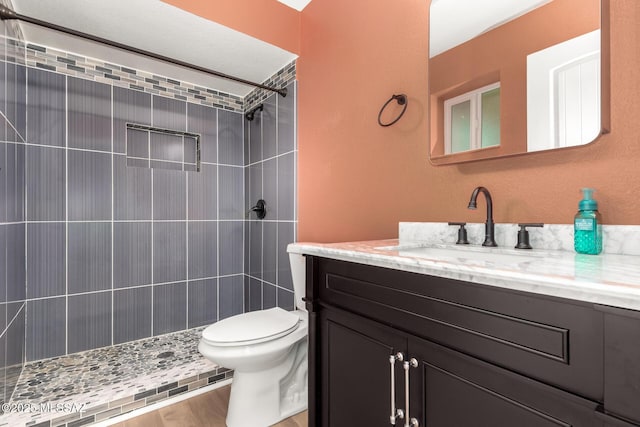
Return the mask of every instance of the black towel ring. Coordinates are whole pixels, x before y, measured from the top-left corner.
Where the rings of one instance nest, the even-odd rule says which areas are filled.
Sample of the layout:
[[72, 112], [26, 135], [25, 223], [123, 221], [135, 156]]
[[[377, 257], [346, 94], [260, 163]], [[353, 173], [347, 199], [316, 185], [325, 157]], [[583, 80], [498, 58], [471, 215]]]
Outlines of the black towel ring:
[[[405, 94], [400, 94], [396, 95], [394, 94], [383, 106], [380, 111], [378, 117], [378, 122], [380, 126], [386, 127], [390, 126], [394, 124], [402, 117], [406, 110], [408, 103], [407, 98]], [[404, 106], [397, 118], [392, 121], [388, 123], [382, 123], [381, 118], [382, 114], [385, 109], [393, 100], [397, 100], [397, 103]]]

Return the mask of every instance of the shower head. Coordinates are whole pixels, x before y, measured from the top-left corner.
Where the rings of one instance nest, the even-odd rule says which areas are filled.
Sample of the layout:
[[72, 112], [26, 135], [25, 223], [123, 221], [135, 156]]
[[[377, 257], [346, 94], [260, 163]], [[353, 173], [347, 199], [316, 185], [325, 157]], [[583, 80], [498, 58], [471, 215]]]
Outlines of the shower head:
[[263, 104], [260, 104], [245, 114], [245, 118], [249, 121], [252, 121], [254, 118], [256, 112], [259, 111], [263, 111], [264, 107]]

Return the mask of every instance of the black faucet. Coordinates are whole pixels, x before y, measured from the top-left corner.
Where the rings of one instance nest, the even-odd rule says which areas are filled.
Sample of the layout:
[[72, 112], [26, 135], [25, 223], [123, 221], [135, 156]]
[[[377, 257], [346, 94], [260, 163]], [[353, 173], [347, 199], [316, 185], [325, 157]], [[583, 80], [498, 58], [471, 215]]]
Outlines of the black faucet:
[[498, 246], [495, 241], [495, 230], [493, 218], [493, 210], [492, 199], [489, 191], [485, 187], [479, 186], [474, 189], [471, 195], [470, 201], [468, 205], [468, 209], [476, 209], [477, 207], [476, 201], [477, 197], [480, 192], [484, 194], [486, 200], [487, 210], [487, 218], [485, 222], [485, 240], [482, 245], [483, 246], [494, 247]]

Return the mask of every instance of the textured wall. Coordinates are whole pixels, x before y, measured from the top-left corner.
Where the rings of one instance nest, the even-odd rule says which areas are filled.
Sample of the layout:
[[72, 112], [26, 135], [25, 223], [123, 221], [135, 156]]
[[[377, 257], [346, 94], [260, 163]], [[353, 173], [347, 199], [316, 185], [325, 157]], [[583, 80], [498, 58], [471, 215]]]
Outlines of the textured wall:
[[[299, 239], [305, 241], [341, 241], [396, 237], [398, 221], [484, 221], [484, 209], [469, 211], [466, 207], [471, 191], [480, 184], [488, 187], [493, 195], [495, 220], [499, 222], [525, 222], [570, 223], [577, 208], [581, 187], [593, 186], [606, 224], [639, 224], [640, 199], [635, 195], [640, 187], [640, 120], [640, 30], [637, 23], [640, 19], [640, 3], [636, 0], [617, 0], [611, 2], [611, 132], [589, 146], [557, 152], [546, 152], [452, 166], [434, 166], [429, 163], [427, 141], [427, 90], [428, 0], [383, 1], [371, 3], [326, 0], [312, 2], [301, 14], [301, 56], [297, 63], [299, 98], [298, 142], [299, 148]], [[379, 109], [392, 94], [403, 92], [410, 98], [407, 113], [396, 125], [384, 129], [375, 123]]]

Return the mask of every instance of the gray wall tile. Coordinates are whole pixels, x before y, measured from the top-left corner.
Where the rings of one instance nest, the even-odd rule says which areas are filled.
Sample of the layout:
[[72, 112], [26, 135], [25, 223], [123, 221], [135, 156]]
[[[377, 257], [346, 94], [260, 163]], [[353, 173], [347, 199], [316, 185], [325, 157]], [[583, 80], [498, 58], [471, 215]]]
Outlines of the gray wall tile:
[[[0, 303], [5, 303], [7, 300], [7, 230], [8, 226], [4, 224], [0, 224]], [[2, 317], [2, 313], [0, 313], [0, 333], [1, 335], [5, 325], [3, 323]]]
[[[7, 368], [13, 365], [22, 365], [24, 358], [25, 314], [25, 303], [24, 302], [9, 304], [8, 307], [11, 315], [7, 317], [7, 329], [5, 333], [7, 335], [6, 364]], [[8, 384], [10, 390], [13, 386]]]
[[8, 63], [6, 65], [6, 109], [5, 113], [9, 121], [14, 127], [7, 127], [7, 134], [6, 132], [7, 141], [20, 142], [24, 142], [24, 136], [26, 133], [26, 69], [24, 66]]
[[186, 103], [183, 101], [154, 95], [152, 100], [153, 106], [152, 105], [153, 111], [152, 122], [153, 126], [171, 130], [186, 131]]
[[181, 171], [161, 170], [153, 170], [153, 218], [159, 220], [186, 220], [186, 173]]
[[281, 97], [278, 98], [278, 120], [277, 124], [278, 128], [278, 155], [292, 151], [296, 148], [296, 135], [295, 133], [296, 125], [295, 121], [296, 117], [295, 107], [296, 101], [296, 83], [292, 82], [287, 87], [288, 92], [287, 96], [283, 98]]
[[276, 138], [277, 114], [276, 97], [280, 95], [273, 94], [263, 102], [262, 121], [262, 159], [268, 159], [277, 155], [277, 136]]
[[113, 87], [113, 137], [114, 151], [118, 153], [125, 153], [126, 123], [130, 123], [147, 125], [151, 125], [151, 95], [143, 92], [117, 87]]
[[245, 166], [249, 165], [250, 161], [250, 130], [251, 122], [247, 120], [243, 117], [243, 128], [244, 160], [244, 164]]
[[184, 140], [184, 170], [197, 171], [197, 138], [195, 137], [185, 135], [183, 136]]
[[[184, 162], [184, 145], [182, 136], [178, 136], [164, 133], [150, 132], [150, 139], [151, 159], [163, 161], [178, 162]], [[181, 170], [182, 165], [179, 165]]]
[[7, 266], [6, 273], [7, 301], [11, 302], [24, 300], [26, 296], [25, 247], [25, 223], [16, 223], [6, 225], [6, 237], [7, 247], [6, 258]]
[[65, 354], [66, 334], [66, 297], [57, 297], [38, 300], [31, 300], [27, 301], [26, 357], [26, 361], [31, 361], [58, 356]]
[[295, 202], [296, 192], [295, 188], [296, 172], [296, 154], [293, 152], [278, 157], [277, 173], [278, 175], [277, 183], [278, 189], [278, 220], [284, 220], [291, 221], [295, 219]]
[[278, 307], [279, 307], [289, 311], [293, 310], [295, 305], [294, 300], [294, 293], [290, 291], [280, 288], [277, 289]]
[[[6, 156], [7, 146], [4, 142], [0, 142], [0, 183], [2, 183], [0, 186], [0, 223], [4, 223], [7, 222], [7, 190], [6, 185], [7, 179]], [[4, 117], [0, 116], [0, 123], [4, 122]], [[0, 133], [0, 137], [4, 139], [4, 134]], [[0, 127], [0, 132], [2, 131], [1, 125]], [[0, 70], [2, 67], [0, 64]], [[0, 86], [2, 86], [1, 82]]]
[[220, 309], [219, 318], [220, 320], [244, 312], [244, 275], [237, 275], [235, 276], [227, 276], [219, 278], [219, 311]]
[[25, 204], [25, 146], [21, 144], [7, 144], [6, 149], [6, 211], [6, 218], [8, 222], [18, 222], [24, 220]]
[[217, 298], [218, 288], [217, 279], [209, 279], [205, 280], [190, 281], [188, 284], [188, 328], [192, 328], [211, 324], [217, 322]]
[[[188, 182], [188, 216], [190, 220], [213, 220], [217, 219], [218, 212], [218, 167], [214, 165], [210, 165], [202, 164], [200, 172], [187, 172]], [[225, 190], [221, 184], [221, 192]]]
[[200, 136], [201, 161], [215, 163], [217, 162], [217, 138], [217, 110], [210, 107], [188, 103], [187, 106], [187, 115], [188, 119], [187, 128], [188, 132], [199, 134]]
[[244, 196], [244, 169], [240, 167], [223, 166], [219, 166], [220, 194], [219, 195], [219, 209], [220, 219], [231, 219], [242, 220], [246, 214]]
[[68, 352], [72, 353], [111, 345], [112, 325], [111, 321], [112, 315], [112, 291], [105, 292], [68, 296], [68, 321], [67, 325], [68, 341]]
[[112, 156], [108, 154], [71, 150], [68, 153], [69, 164], [68, 181], [68, 220], [110, 220], [112, 216], [112, 187], [111, 182]]
[[187, 325], [186, 312], [186, 282], [174, 283], [176, 284], [158, 285], [153, 287], [153, 336], [185, 329]]
[[263, 302], [262, 309], [267, 309], [272, 308], [277, 306], [277, 300], [276, 302], [277, 294], [277, 290], [275, 286], [267, 283], [263, 282], [262, 286], [263, 296]]
[[277, 258], [277, 223], [273, 222], [263, 222], [263, 243], [262, 247], [263, 269], [263, 273], [262, 278], [263, 280], [272, 284], [276, 284]]
[[58, 146], [66, 146], [66, 76], [59, 74], [29, 67], [27, 76], [28, 96], [27, 101], [28, 115], [26, 140], [30, 143]]
[[[3, 303], [0, 303], [0, 335], [3, 335], [5, 331], [7, 324], [7, 322], [12, 319], [7, 319], [7, 305], [5, 302], [1, 302]], [[4, 357], [3, 348], [0, 347], [0, 357]], [[1, 371], [0, 374], [0, 383], [1, 383], [2, 373]], [[1, 367], [5, 366], [0, 363], [0, 367]], [[2, 387], [0, 384], [0, 390]]]
[[243, 125], [245, 120], [243, 114], [222, 110], [218, 111], [218, 120], [219, 134], [218, 139], [219, 149], [219, 163], [223, 164], [244, 166], [244, 148]]
[[116, 222], [114, 225], [114, 243], [113, 256], [114, 288], [151, 284], [152, 262], [151, 256], [152, 252], [152, 224], [139, 222], [128, 223]]
[[253, 277], [262, 278], [262, 233], [263, 223], [258, 221], [248, 221], [249, 241], [249, 245], [248, 249], [249, 257], [249, 269], [248, 273]]
[[134, 157], [146, 159], [150, 159], [150, 132], [138, 129], [126, 129], [125, 139], [126, 151], [126, 155], [129, 157]]
[[[252, 206], [254, 206], [259, 199], [264, 199], [262, 187], [262, 177], [263, 163], [258, 163], [248, 167], [249, 171], [249, 188], [248, 192], [249, 196], [247, 208], [247, 212]], [[255, 213], [251, 213], [249, 217], [251, 219], [255, 219], [257, 218]], [[267, 203], [271, 203], [270, 201], [266, 201]]]
[[[6, 348], [6, 334], [0, 332], [0, 404], [4, 404], [10, 399], [12, 391], [8, 389], [5, 398], [5, 372], [6, 362], [5, 358]], [[0, 414], [4, 414], [1, 410]]]
[[273, 158], [264, 162], [263, 163], [263, 198], [267, 205], [267, 213], [265, 219], [268, 220], [278, 220], [278, 190], [277, 186], [278, 170], [278, 159]]
[[262, 112], [256, 112], [253, 120], [249, 122], [249, 163], [252, 164], [262, 160], [263, 159], [262, 152]]
[[223, 275], [240, 274], [244, 272], [244, 265], [243, 261], [244, 255], [244, 235], [243, 231], [244, 225], [244, 221], [221, 221], [219, 224], [219, 274]]
[[160, 170], [179, 171], [183, 171], [183, 164], [169, 161], [164, 161], [150, 160], [150, 167], [153, 169]]
[[28, 146], [26, 156], [26, 169], [27, 175], [26, 179], [27, 219], [31, 221], [59, 221], [65, 219], [65, 205], [66, 187], [65, 183], [66, 171], [66, 157], [65, 150], [45, 147]]
[[64, 294], [66, 289], [65, 260], [65, 253], [66, 231], [64, 223], [29, 223], [27, 227], [27, 298], [37, 298]]
[[293, 290], [293, 286], [290, 267], [289, 256], [286, 250], [288, 244], [295, 242], [295, 223], [291, 222], [280, 222], [277, 224], [278, 240], [277, 250], [278, 256], [278, 280], [277, 284], [281, 287], [291, 290]]
[[[262, 283], [259, 279], [249, 278], [249, 288], [248, 303], [246, 307], [247, 311], [254, 311], [262, 309]], [[247, 295], [244, 296], [247, 298]]]
[[[0, 224], [0, 303], [5, 303], [7, 296], [7, 256], [6, 258], [7, 250], [7, 237], [8, 229], [9, 225], [4, 224]], [[0, 313], [0, 335], [4, 329], [5, 324], [1, 323], [4, 321], [3, 313]]]
[[195, 279], [213, 277], [217, 275], [217, 222], [190, 222], [188, 226], [188, 275], [189, 279]]
[[114, 216], [115, 220], [151, 220], [152, 206], [151, 187], [152, 189], [152, 169], [136, 167], [128, 167], [126, 163], [126, 156], [120, 155], [113, 155], [114, 169]]
[[149, 286], [114, 291], [113, 300], [113, 344], [117, 344], [134, 340], [145, 338], [151, 336], [152, 317], [152, 288]]
[[110, 222], [102, 223], [95, 223], [68, 223], [68, 287], [67, 291], [69, 294], [76, 293], [111, 289], [111, 271], [112, 267], [111, 252], [111, 238], [112, 234]]
[[183, 222], [155, 222], [153, 226], [153, 283], [160, 283], [177, 281], [186, 279], [186, 224]]
[[18, 314], [8, 326], [6, 333], [6, 359], [5, 382], [6, 392], [12, 392], [18, 380], [24, 364], [25, 336], [25, 303], [18, 304]]
[[111, 151], [112, 142], [111, 97], [111, 86], [105, 84], [78, 78], [68, 77], [67, 83], [68, 87], [68, 147], [82, 148], [105, 151]]

